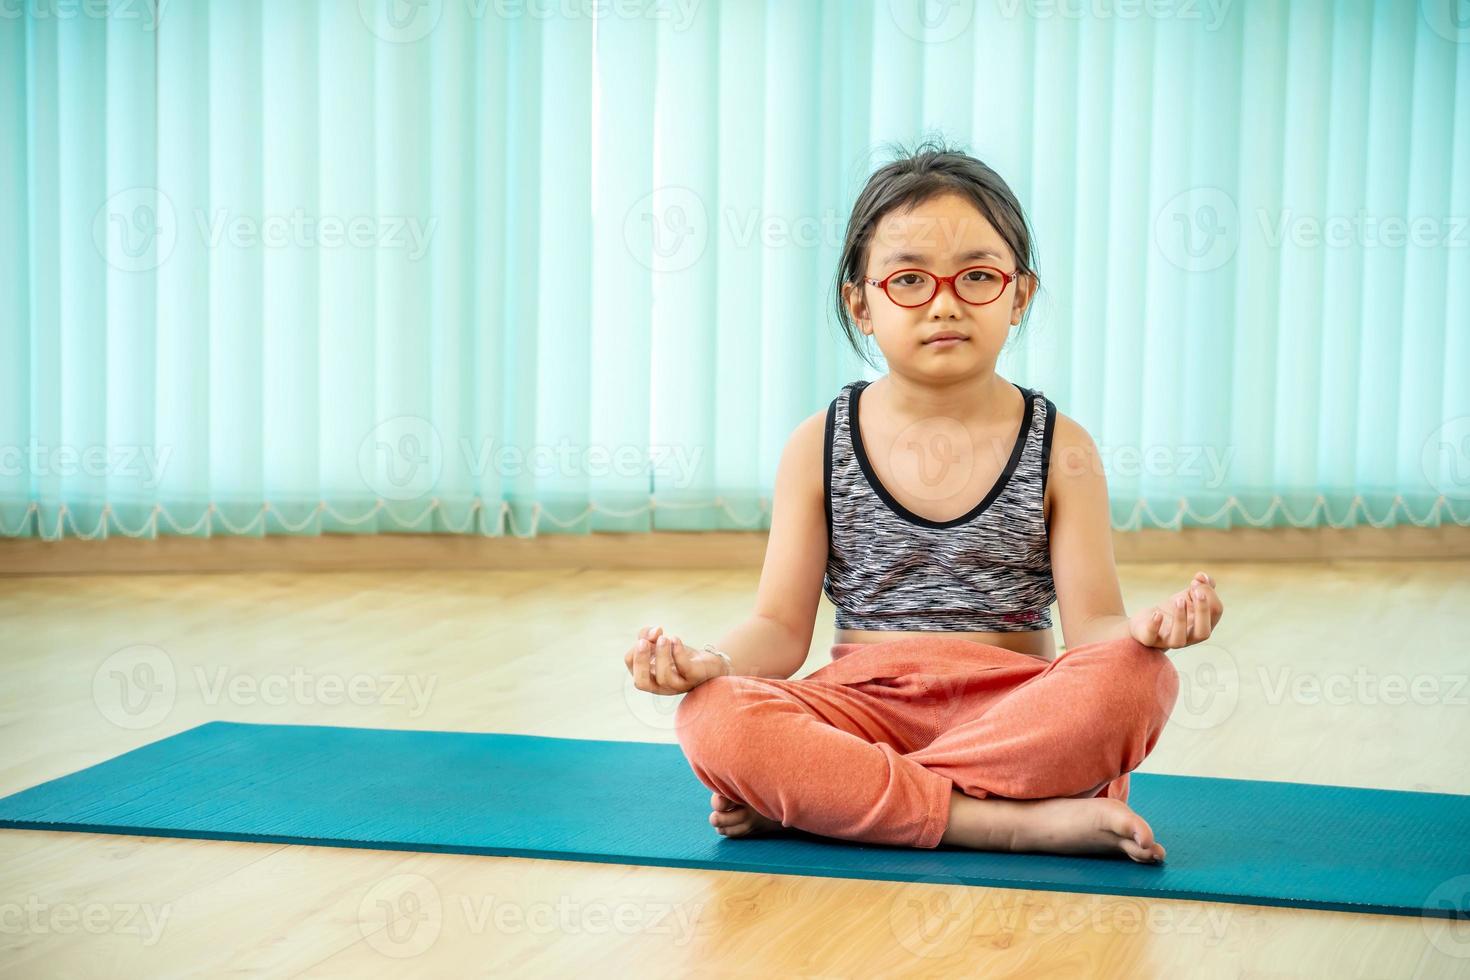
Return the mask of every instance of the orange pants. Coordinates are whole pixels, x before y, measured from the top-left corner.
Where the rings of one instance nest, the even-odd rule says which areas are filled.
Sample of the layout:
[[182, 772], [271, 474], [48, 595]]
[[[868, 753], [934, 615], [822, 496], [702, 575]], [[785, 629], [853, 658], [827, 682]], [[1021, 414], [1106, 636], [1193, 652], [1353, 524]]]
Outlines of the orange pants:
[[936, 848], [947, 826], [952, 789], [979, 798], [1025, 799], [1105, 796], [1127, 801], [1130, 772], [1152, 751], [1175, 705], [1179, 680], [1168, 651], [1147, 647], [1128, 637], [1071, 648], [1050, 663], [988, 644], [937, 634], [869, 644], [834, 644], [831, 662], [804, 678], [792, 680], [742, 676], [714, 677], [685, 694], [675, 713], [677, 738], [694, 772], [705, 786], [791, 828], [852, 841]]

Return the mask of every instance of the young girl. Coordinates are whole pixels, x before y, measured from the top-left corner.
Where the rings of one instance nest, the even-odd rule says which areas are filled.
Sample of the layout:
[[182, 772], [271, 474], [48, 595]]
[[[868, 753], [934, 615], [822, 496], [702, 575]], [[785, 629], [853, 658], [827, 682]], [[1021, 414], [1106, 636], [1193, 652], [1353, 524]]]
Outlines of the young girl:
[[[889, 370], [876, 382], [854, 381], [793, 431], [779, 462], [768, 546], [753, 616], [699, 651], [656, 628], [644, 628], [624, 659], [640, 690], [685, 695], [675, 714], [678, 739], [697, 776], [712, 792], [710, 823], [725, 837], [789, 828], [866, 843], [1068, 853], [1122, 853], [1138, 863], [1161, 862], [1166, 850], [1127, 801], [1129, 775], [1152, 750], [1175, 704], [1179, 679], [1166, 651], [1206, 640], [1224, 611], [1212, 578], [1201, 571], [1184, 589], [1129, 617], [1124, 608], [1114, 563], [1105, 476], [1092, 438], [1042, 394], [997, 375], [996, 358], [1038, 288], [1028, 223], [1011, 189], [990, 167], [965, 153], [927, 144], [874, 172], [855, 203], [838, 272], [836, 308], [849, 340], [863, 354], [859, 332], [880, 347]], [[837, 608], [832, 661], [802, 680], [789, 679], [806, 661], [821, 589]], [[1056, 657], [1048, 607], [1058, 601], [1066, 651]]]

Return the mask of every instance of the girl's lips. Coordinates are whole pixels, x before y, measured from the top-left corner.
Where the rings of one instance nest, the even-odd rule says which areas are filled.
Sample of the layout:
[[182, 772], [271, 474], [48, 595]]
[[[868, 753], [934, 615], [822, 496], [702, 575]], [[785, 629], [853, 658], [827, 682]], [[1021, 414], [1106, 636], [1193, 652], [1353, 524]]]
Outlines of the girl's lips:
[[945, 338], [925, 342], [924, 346], [943, 347], [950, 347], [965, 342], [966, 338]]

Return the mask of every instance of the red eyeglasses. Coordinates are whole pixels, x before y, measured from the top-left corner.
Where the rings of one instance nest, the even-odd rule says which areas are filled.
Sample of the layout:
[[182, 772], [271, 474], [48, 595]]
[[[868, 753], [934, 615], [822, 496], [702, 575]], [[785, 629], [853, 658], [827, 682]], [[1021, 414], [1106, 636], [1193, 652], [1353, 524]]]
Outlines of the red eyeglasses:
[[941, 284], [948, 283], [959, 299], [971, 305], [987, 305], [1000, 297], [1011, 282], [1018, 278], [1020, 273], [1007, 273], [990, 266], [972, 266], [949, 276], [939, 276], [918, 268], [899, 269], [881, 280], [864, 277], [864, 282], [882, 288], [887, 296], [897, 305], [908, 308], [923, 306], [932, 300]]

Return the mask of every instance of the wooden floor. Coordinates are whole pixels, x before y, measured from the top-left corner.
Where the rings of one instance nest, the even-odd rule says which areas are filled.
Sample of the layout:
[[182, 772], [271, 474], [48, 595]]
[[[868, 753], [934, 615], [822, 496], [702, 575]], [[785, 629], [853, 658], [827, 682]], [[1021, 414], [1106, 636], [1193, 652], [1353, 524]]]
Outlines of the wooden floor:
[[[621, 975], [920, 975], [1182, 977], [1470, 977], [1470, 934], [1441, 920], [1108, 896], [520, 859], [0, 830], [0, 976], [212, 976], [244, 972], [274, 976]], [[759, 570], [619, 570], [288, 573], [0, 578], [0, 794], [8, 794], [212, 719], [424, 729], [476, 730], [673, 743], [672, 700], [633, 690], [621, 658], [639, 626], [658, 622], [700, 644], [748, 614]], [[1176, 653], [1182, 692], [1168, 730], [1140, 771], [1470, 793], [1466, 612], [1470, 607], [1470, 562], [1463, 561], [1209, 564], [1228, 609], [1211, 643]], [[173, 672], [177, 692], [138, 714], [105, 679], [148, 662]], [[1197, 568], [1183, 565], [1125, 565], [1121, 572], [1130, 609], [1175, 591]], [[316, 681], [359, 676], [357, 703], [320, 703]], [[806, 675], [827, 660], [833, 611], [824, 598]], [[704, 797], [690, 800], [690, 821], [707, 820]], [[1420, 693], [1419, 704], [1383, 682], [1389, 677]], [[1309, 679], [1329, 682], [1313, 697]]]

